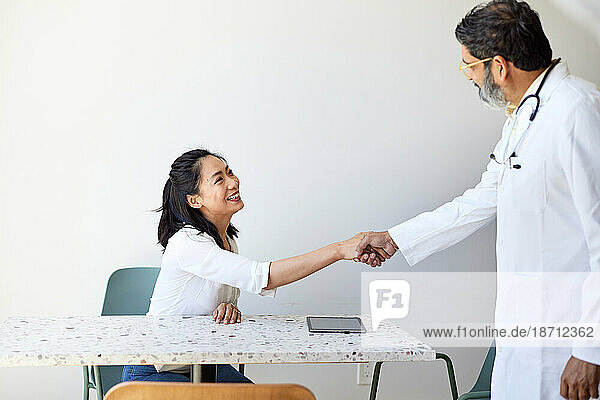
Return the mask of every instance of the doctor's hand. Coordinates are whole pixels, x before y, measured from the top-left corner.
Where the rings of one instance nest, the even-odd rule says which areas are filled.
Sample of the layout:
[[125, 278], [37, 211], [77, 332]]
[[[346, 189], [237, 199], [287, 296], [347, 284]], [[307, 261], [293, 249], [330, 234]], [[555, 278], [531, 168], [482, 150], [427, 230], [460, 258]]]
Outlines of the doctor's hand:
[[398, 249], [398, 247], [387, 231], [385, 232], [368, 232], [359, 243], [356, 248], [355, 260], [357, 260], [369, 264], [373, 257], [373, 252], [377, 254], [377, 256], [384, 259], [388, 259], [392, 257]]
[[587, 400], [590, 398], [598, 398], [599, 394], [598, 389], [600, 381], [600, 366], [595, 364], [590, 363], [571, 356], [567, 363], [561, 376], [560, 389], [561, 396], [570, 400]]
[[[360, 261], [356, 259], [356, 248], [359, 243], [368, 233], [363, 232], [356, 235], [351, 238], [344, 241], [338, 243], [339, 255], [340, 259], [349, 260]], [[380, 266], [385, 260], [384, 256], [380, 256], [371, 248], [369, 247], [365, 249], [365, 253], [370, 262], [364, 262], [373, 267]]]
[[222, 303], [213, 311], [213, 320], [219, 323], [232, 324], [237, 323], [241, 323], [241, 318], [242, 314], [236, 306], [230, 303]]

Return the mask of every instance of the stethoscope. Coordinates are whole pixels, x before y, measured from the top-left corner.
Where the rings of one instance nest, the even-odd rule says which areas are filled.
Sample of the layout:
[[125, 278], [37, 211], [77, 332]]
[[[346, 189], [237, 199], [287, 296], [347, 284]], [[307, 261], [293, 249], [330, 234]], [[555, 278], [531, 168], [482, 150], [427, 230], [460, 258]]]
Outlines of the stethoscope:
[[[503, 161], [498, 161], [493, 153], [490, 154], [490, 158], [498, 164], [504, 165], [508, 165], [509, 168], [520, 169], [522, 165], [518, 164], [513, 165], [511, 159], [516, 156], [516, 150], [520, 144], [531, 124], [537, 115], [540, 104], [540, 99], [539, 94], [550, 72], [561, 60], [560, 58], [553, 61], [545, 73], [536, 92], [525, 97], [520, 103], [515, 112], [515, 114], [503, 154]], [[507, 158], [508, 148], [518, 120], [520, 111], [525, 105], [529, 101], [528, 107], [532, 109], [526, 126], [517, 142], [513, 147], [513, 150]], [[530, 99], [535, 100], [535, 108], [531, 103]]]

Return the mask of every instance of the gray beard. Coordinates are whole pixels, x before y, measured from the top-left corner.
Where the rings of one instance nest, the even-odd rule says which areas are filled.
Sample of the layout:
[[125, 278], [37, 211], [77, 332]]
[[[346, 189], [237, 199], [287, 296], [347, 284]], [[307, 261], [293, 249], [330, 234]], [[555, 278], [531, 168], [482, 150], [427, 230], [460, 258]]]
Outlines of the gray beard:
[[494, 82], [492, 74], [490, 69], [486, 64], [485, 69], [485, 76], [483, 86], [479, 87], [475, 85], [479, 90], [479, 96], [485, 108], [492, 110], [502, 110], [506, 107], [507, 101], [505, 96], [500, 87]]

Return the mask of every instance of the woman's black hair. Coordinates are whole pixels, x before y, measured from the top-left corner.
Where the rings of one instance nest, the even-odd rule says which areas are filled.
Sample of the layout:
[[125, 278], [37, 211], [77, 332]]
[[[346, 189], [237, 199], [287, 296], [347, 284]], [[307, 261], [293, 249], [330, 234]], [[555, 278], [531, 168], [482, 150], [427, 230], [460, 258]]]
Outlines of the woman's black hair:
[[[198, 194], [201, 170], [201, 159], [208, 156], [214, 156], [225, 162], [227, 161], [221, 156], [204, 149], [196, 149], [187, 152], [178, 157], [172, 164], [168, 179], [164, 187], [162, 199], [162, 206], [155, 211], [162, 212], [158, 228], [158, 243], [162, 245], [164, 251], [170, 238], [185, 225], [190, 225], [202, 233], [208, 233], [220, 247], [224, 249], [224, 244], [215, 225], [203, 216], [199, 209], [191, 207], [186, 200], [187, 195]], [[231, 223], [227, 229], [227, 236], [231, 238], [237, 237], [238, 231]]]
[[470, 54], [479, 59], [483, 59], [499, 55], [513, 63], [516, 68], [527, 71], [539, 70], [548, 67], [552, 60], [552, 50], [549, 42], [543, 30], [539, 16], [525, 1], [507, 0], [494, 0], [474, 7], [462, 20], [455, 29], [455, 35], [458, 41], [467, 48]]

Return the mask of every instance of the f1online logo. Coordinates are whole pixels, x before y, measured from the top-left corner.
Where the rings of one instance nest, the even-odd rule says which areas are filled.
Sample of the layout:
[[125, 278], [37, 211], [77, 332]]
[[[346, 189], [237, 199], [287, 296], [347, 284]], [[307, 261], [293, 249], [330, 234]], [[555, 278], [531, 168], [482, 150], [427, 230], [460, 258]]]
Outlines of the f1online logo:
[[408, 316], [410, 295], [410, 284], [404, 280], [374, 280], [369, 283], [369, 295], [373, 329], [377, 330], [381, 322], [386, 319], [398, 319]]

